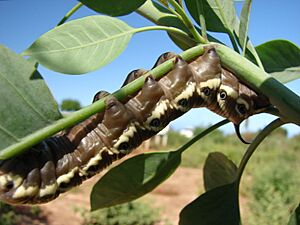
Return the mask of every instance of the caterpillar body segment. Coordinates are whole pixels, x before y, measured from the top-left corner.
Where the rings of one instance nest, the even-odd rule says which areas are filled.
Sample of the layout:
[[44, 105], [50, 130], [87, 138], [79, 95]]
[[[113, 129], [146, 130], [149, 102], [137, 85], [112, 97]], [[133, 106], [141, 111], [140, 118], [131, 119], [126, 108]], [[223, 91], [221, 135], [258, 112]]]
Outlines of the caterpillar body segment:
[[[121, 102], [104, 91], [98, 92], [94, 98], [94, 102], [106, 96], [105, 105], [105, 110], [90, 117], [84, 121], [49, 138], [34, 146], [21, 155], [1, 162], [0, 167], [0, 200], [12, 204], [36, 204], [43, 203], [53, 200], [60, 194], [81, 183], [105, 168], [114, 161], [123, 157], [139, 146], [142, 142], [156, 134], [172, 121], [193, 108], [205, 107], [231, 121], [237, 126], [245, 119], [269, 106], [269, 102], [267, 98], [255, 92], [247, 86], [239, 81], [235, 75], [221, 66], [219, 57], [214, 49], [206, 49], [204, 54], [189, 62], [184, 61], [181, 57], [171, 53], [166, 53], [160, 56], [154, 66], [155, 67], [172, 58], [174, 64], [173, 69], [157, 81], [151, 75], [147, 76], [142, 89], [133, 95], [126, 98]], [[123, 86], [143, 75], [148, 71], [139, 69], [131, 72], [125, 80]]]

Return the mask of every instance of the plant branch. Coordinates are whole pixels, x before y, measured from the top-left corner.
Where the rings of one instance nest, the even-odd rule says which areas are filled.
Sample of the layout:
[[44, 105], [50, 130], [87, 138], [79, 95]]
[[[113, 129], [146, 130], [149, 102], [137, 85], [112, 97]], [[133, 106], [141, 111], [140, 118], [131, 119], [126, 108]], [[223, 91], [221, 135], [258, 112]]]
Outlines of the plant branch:
[[183, 31], [179, 29], [174, 27], [164, 26], [149, 26], [145, 27], [135, 28], [134, 33], [145, 32], [143, 31], [159, 30], [164, 30], [171, 33], [177, 34], [181, 36], [183, 36], [187, 38], [188, 38], [188, 34]]
[[197, 10], [199, 13], [199, 25], [200, 23], [202, 37], [206, 39], [207, 40], [208, 40], [207, 36], [207, 32], [206, 25], [205, 16], [203, 14], [204, 11], [202, 1], [196, 1], [196, 4]]
[[247, 149], [246, 152], [243, 157], [238, 168], [237, 175], [237, 179], [236, 181], [238, 186], [239, 186], [240, 180], [244, 170], [249, 160], [257, 148], [260, 143], [274, 130], [284, 124], [283, 120], [282, 122], [279, 118], [273, 121], [269, 124], [258, 134], [250, 145]]
[[186, 143], [183, 145], [178, 149], [177, 150], [180, 154], [187, 149], [196, 142], [202, 138], [216, 129], [230, 122], [228, 119], [225, 119], [221, 121], [208, 128], [196, 135]]
[[167, 9], [168, 10], [173, 14], [179, 19], [182, 21], [183, 20], [181, 16], [177, 11], [172, 8], [168, 6]]
[[175, 9], [179, 14], [181, 16], [182, 20], [185, 25], [190, 31], [194, 37], [199, 43], [206, 44], [208, 43], [208, 41], [200, 35], [189, 18], [186, 14], [181, 6], [174, 0], [169, 0], [170, 3]]
[[257, 53], [256, 49], [254, 48], [256, 47], [253, 47], [253, 51], [252, 52], [253, 56], [255, 59], [259, 67], [264, 71], [265, 71], [264, 67], [258, 54]]
[[229, 36], [230, 40], [235, 51], [238, 53], [240, 52], [237, 44], [233, 34], [232, 32], [228, 30], [227, 32]]
[[[155, 2], [151, 1], [146, 1], [141, 7], [136, 10], [136, 14], [137, 13], [155, 24], [160, 25], [175, 27], [185, 31], [189, 34], [189, 37], [184, 39], [178, 39], [178, 37], [174, 37], [174, 36], [171, 37], [174, 42], [183, 50], [188, 49], [197, 45], [198, 43], [193, 39], [195, 38], [190, 37], [189, 31], [180, 19], [173, 14], [172, 14], [165, 8], [159, 4]], [[214, 42], [221, 43], [221, 42], [208, 34], [207, 35], [209, 40]]]
[[[147, 19], [157, 25], [169, 26], [170, 27], [175, 27], [187, 32], [189, 32], [188, 31], [180, 19], [175, 15], [171, 13], [165, 8], [159, 4], [155, 2], [150, 1], [146, 1], [141, 7], [136, 10], [136, 13]], [[188, 49], [196, 45], [197, 44], [193, 38], [188, 34], [189, 36], [185, 38], [184, 38], [179, 37], [171, 35], [172, 39], [176, 39], [176, 43], [179, 47], [184, 49]]]
[[[18, 142], [13, 145], [7, 147], [0, 152], [0, 160], [2, 160], [13, 157], [24, 152], [34, 145], [55, 134], [62, 130], [80, 122], [89, 117], [105, 109], [105, 98], [104, 98], [84, 108], [73, 113], [67, 117], [54, 122], [54, 123], [35, 132], [23, 138]], [[117, 99], [121, 100], [128, 96], [133, 94], [142, 88], [145, 78], [150, 74], [158, 79], [165, 75], [169, 71], [172, 69], [173, 65], [172, 59], [167, 61], [150, 71], [146, 74], [118, 90], [111, 95], [115, 96]], [[204, 47], [198, 46], [185, 51], [180, 54], [183, 59], [188, 61], [204, 53]]]
[[57, 25], [58, 26], [62, 25], [68, 18], [69, 20], [69, 17], [73, 15], [77, 10], [83, 6], [84, 5], [80, 2], [78, 3], [65, 15]]

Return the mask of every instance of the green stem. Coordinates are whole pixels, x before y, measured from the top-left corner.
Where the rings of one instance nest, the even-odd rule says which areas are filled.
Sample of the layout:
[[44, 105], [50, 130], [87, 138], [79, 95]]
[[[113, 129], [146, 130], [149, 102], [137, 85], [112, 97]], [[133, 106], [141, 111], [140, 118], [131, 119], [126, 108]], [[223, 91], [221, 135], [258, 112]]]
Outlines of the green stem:
[[236, 52], [239, 53], [239, 49], [235, 39], [234, 36], [231, 31], [227, 31], [228, 34], [233, 47]]
[[208, 40], [206, 26], [205, 17], [201, 14], [199, 17], [201, 28], [201, 33], [204, 39]]
[[167, 11], [168, 10], [173, 14], [179, 19], [182, 21], [183, 20], [180, 14], [172, 8], [171, 7], [167, 7]]
[[[169, 13], [166, 8], [163, 7], [159, 4], [155, 2], [151, 1], [146, 1], [141, 7], [136, 10], [136, 14], [137, 13], [155, 24], [160, 25], [175, 27], [185, 31], [189, 34], [190, 31], [189, 31], [180, 19], [173, 14]], [[187, 39], [184, 39], [179, 37], [179, 40], [176, 36], [172, 36], [172, 39], [174, 43], [178, 45], [181, 49], [185, 50], [195, 46], [198, 44], [193, 38], [189, 36]], [[222, 43], [221, 42], [208, 34], [207, 35], [209, 40], [213, 42], [220, 43]]]
[[[84, 5], [81, 3], [79, 3], [73, 7], [61, 20], [56, 26], [60, 26], [61, 25], [72, 15], [82, 6]], [[38, 68], [39, 64], [37, 62], [35, 67]]]
[[205, 16], [203, 14], [204, 10], [203, 6], [202, 1], [196, 1], [197, 10], [199, 13], [199, 25], [200, 23], [202, 37], [206, 39], [207, 40], [208, 40], [207, 36], [207, 32], [206, 25]]
[[237, 173], [237, 185], [239, 186], [242, 175], [245, 168], [249, 160], [257, 148], [260, 143], [274, 130], [284, 124], [283, 120], [282, 122], [279, 118], [273, 121], [269, 124], [260, 132], [249, 146], [246, 151], [240, 163]]
[[183, 22], [190, 31], [194, 37], [196, 41], [203, 44], [207, 44], [209, 42], [206, 39], [201, 36], [195, 28], [193, 24], [189, 18], [186, 14], [181, 6], [174, 0], [169, 0], [170, 3], [175, 9], [179, 14], [181, 17]]
[[69, 17], [75, 13], [79, 8], [83, 6], [84, 5], [80, 2], [74, 6], [61, 20], [57, 25], [58, 26], [62, 25], [68, 18], [69, 20]]
[[[105, 106], [105, 98], [104, 98], [80, 110], [73, 113], [67, 117], [54, 122], [54, 123], [35, 132], [23, 138], [18, 142], [13, 145], [7, 147], [0, 152], [0, 160], [2, 160], [13, 157], [24, 152], [28, 149], [34, 145], [66, 128], [67, 128], [95, 114], [104, 110]], [[172, 60], [169, 60], [150, 71], [146, 74], [130, 83], [112, 94], [118, 99], [121, 100], [128, 96], [133, 94], [140, 90], [143, 85], [146, 76], [150, 74], [154, 76], [157, 80], [163, 76], [172, 69], [173, 65]], [[180, 54], [183, 59], [188, 61], [204, 53], [204, 48], [200, 46], [196, 46]]]
[[174, 27], [164, 26], [146, 26], [148, 27], [144, 27], [136, 28], [134, 29], [134, 33], [144, 32], [145, 31], [158, 30], [162, 30], [183, 36], [187, 38], [188, 38], [188, 34], [183, 31], [179, 29]]
[[202, 138], [216, 129], [228, 123], [230, 121], [226, 119], [225, 119], [221, 121], [208, 128], [200, 133], [196, 135], [186, 143], [180, 147], [177, 151], [177, 152], [181, 154], [181, 153], [187, 149], [196, 142]]
[[[238, 52], [239, 52], [239, 49], [237, 45], [233, 31], [230, 29], [230, 25], [228, 24], [227, 23], [226, 15], [223, 13], [225, 13], [224, 10], [219, 10], [220, 16], [222, 21], [224, 21], [224, 25], [226, 29], [226, 31], [229, 36], [231, 42], [235, 51]], [[223, 8], [220, 1], [215, 1], [215, 4], [216, 2], [218, 8], [221, 9]]]
[[254, 47], [252, 53], [259, 67], [264, 71], [265, 71], [264, 67], [260, 59], [260, 57], [259, 57], [255, 48]]
[[[236, 178], [235, 183], [234, 181], [236, 192], [237, 193], [239, 193], [240, 183], [242, 175], [248, 162], [260, 143], [274, 130], [279, 127], [283, 125], [284, 123], [279, 118], [273, 121], [264, 128], [255, 138], [249, 146], [246, 151], [241, 161], [237, 171]], [[239, 199], [239, 195], [237, 195], [237, 199], [236, 205], [237, 203], [238, 208], [240, 208]]]
[[[187, 32], [189, 32], [186, 28], [185, 26], [179, 18], [173, 14], [169, 13], [168, 10], [159, 4], [155, 2], [151, 1], [146, 1], [141, 7], [136, 10], [136, 13], [147, 19], [157, 25], [161, 25], [171, 27], [175, 27]], [[171, 37], [180, 48], [184, 49], [188, 49], [195, 46], [197, 44], [193, 38], [189, 36], [185, 38], [181, 38], [181, 36], [177, 37], [176, 35], [172, 35]]]
[[[251, 62], [244, 58], [228, 47], [215, 43], [213, 45], [221, 58], [222, 65], [235, 72], [238, 77], [252, 88], [260, 93], [264, 94], [269, 98], [271, 103], [279, 110], [281, 118], [284, 122], [292, 122], [300, 125], [300, 98], [294, 93], [275, 79], [271, 77]], [[67, 117], [57, 121], [50, 125], [25, 137], [19, 142], [4, 149], [0, 153], [0, 159], [5, 159], [14, 156], [23, 152], [27, 149], [48, 137], [87, 118], [98, 112], [103, 111], [105, 107], [104, 100], [99, 100], [93, 104], [74, 113]], [[144, 76], [127, 85], [114, 93], [112, 94], [121, 100], [127, 96], [133, 94], [141, 88], [147, 75], [151, 73], [155, 78], [159, 78], [171, 70], [173, 65], [172, 60], [171, 59], [150, 71]], [[180, 54], [184, 60], [188, 61], [204, 53], [204, 46], [213, 46], [211, 45], [199, 45], [185, 51]]]

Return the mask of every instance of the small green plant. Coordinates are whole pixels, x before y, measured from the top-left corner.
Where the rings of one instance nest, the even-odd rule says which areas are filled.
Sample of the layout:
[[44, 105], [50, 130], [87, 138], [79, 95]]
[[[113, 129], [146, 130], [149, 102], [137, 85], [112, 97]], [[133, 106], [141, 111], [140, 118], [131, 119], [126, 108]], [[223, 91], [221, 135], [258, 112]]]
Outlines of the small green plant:
[[79, 209], [79, 211], [84, 220], [84, 225], [153, 225], [159, 222], [159, 214], [157, 210], [150, 207], [148, 204], [139, 202], [131, 202], [123, 204], [114, 206], [92, 212], [89, 212], [86, 210]]
[[41, 214], [41, 210], [40, 207], [36, 206], [32, 206], [31, 208], [30, 206], [29, 213], [32, 214], [34, 216], [39, 216]]
[[168, 147], [171, 148], [177, 147], [181, 145], [187, 141], [188, 139], [188, 138], [182, 135], [178, 132], [172, 130], [167, 134], [168, 136]]
[[[261, 224], [268, 225], [276, 225], [287, 224], [290, 213], [291, 215], [291, 211], [298, 203], [299, 195], [297, 195], [297, 191], [300, 185], [300, 177], [295, 174], [293, 164], [296, 164], [286, 160], [279, 159], [275, 159], [275, 161], [271, 161], [271, 163], [267, 163], [267, 166], [262, 166], [258, 164], [256, 169], [253, 172], [253, 178], [251, 187], [248, 188], [251, 193], [249, 205], [250, 211], [250, 216], [249, 221], [251, 225]], [[291, 166], [285, 166], [286, 163], [291, 163]]]
[[45, 219], [44, 217], [41, 213], [41, 211], [40, 207], [36, 206], [21, 206], [21, 207], [9, 205], [0, 201], [0, 225], [19, 225], [25, 217], [28, 222], [32, 220], [39, 221], [43, 221], [44, 223]]
[[14, 207], [4, 203], [0, 202], [0, 225], [12, 225], [16, 224], [20, 221], [20, 217], [14, 212]]

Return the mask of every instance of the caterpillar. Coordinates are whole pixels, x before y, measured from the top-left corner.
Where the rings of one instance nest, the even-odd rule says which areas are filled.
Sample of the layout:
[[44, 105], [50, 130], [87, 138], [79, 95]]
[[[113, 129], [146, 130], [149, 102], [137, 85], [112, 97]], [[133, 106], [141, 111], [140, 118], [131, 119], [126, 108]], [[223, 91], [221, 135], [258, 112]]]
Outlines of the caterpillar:
[[[0, 162], [0, 201], [12, 204], [34, 204], [45, 203], [54, 199], [60, 194], [81, 183], [105, 168], [114, 161], [121, 158], [129, 153], [144, 141], [159, 132], [171, 121], [177, 118], [193, 108], [206, 107], [212, 111], [228, 119], [237, 126], [248, 117], [267, 108], [270, 104], [266, 97], [257, 93], [237, 79], [235, 75], [221, 66], [220, 59], [214, 48], [206, 48], [204, 54], [189, 62], [184, 61], [181, 57], [171, 53], [161, 54], [154, 66], [155, 67], [169, 59], [173, 58], [173, 69], [160, 79], [156, 80], [150, 75], [146, 77], [142, 89], [133, 95], [128, 97], [121, 102], [105, 91], [98, 92], [94, 98], [94, 102], [105, 97], [105, 110], [94, 115], [72, 127], [65, 130], [49, 138], [34, 146], [21, 155]], [[147, 71], [140, 69], [130, 72], [126, 79], [123, 86], [145, 74]]]

